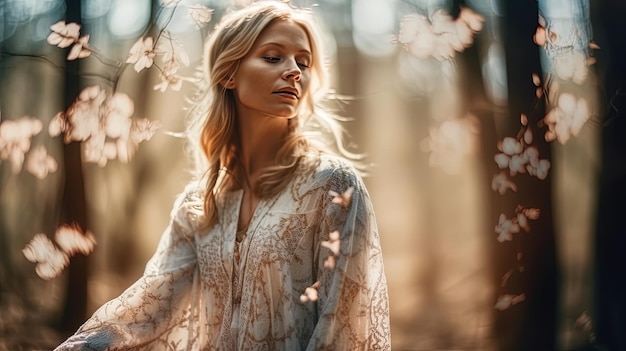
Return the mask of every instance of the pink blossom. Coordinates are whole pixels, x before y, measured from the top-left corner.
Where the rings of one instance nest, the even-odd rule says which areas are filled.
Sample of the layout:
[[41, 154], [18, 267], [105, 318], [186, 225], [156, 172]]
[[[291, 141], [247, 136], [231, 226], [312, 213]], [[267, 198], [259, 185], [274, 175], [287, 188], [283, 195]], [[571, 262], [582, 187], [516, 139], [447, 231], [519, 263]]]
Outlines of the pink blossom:
[[184, 51], [177, 52], [176, 54], [172, 54], [173, 51], [166, 51], [163, 59], [165, 63], [160, 75], [160, 83], [153, 86], [154, 90], [159, 90], [164, 93], [168, 87], [175, 91], [178, 91], [182, 88], [183, 78], [177, 75], [176, 74], [180, 66], [179, 60], [186, 60], [184, 63], [188, 64], [188, 57]]
[[[539, 160], [539, 152], [537, 148], [529, 145], [533, 140], [533, 135], [531, 129], [526, 127], [518, 137], [518, 139], [511, 137], [506, 137], [498, 143], [497, 148], [502, 152], [494, 155], [494, 160], [500, 169], [504, 169], [509, 168], [511, 176], [521, 173], [527, 173], [532, 176], [536, 176], [540, 179], [545, 179], [551, 162], [544, 160]], [[527, 122], [526, 116], [522, 114], [521, 120], [522, 126]]]
[[80, 253], [84, 255], [88, 255], [92, 252], [96, 242], [95, 238], [92, 233], [88, 231], [84, 233], [82, 231], [77, 225], [69, 225], [65, 224], [58, 227], [55, 233], [55, 240], [59, 246], [67, 255], [72, 256], [77, 253]]
[[540, 210], [536, 208], [526, 208], [522, 210], [522, 213], [528, 218], [534, 220], [538, 219], [540, 215]]
[[300, 296], [300, 301], [303, 303], [308, 302], [312, 302], [317, 301], [318, 297], [318, 292], [317, 290], [321, 284], [320, 281], [316, 281], [314, 284], [309, 287], [306, 288], [304, 293]]
[[161, 92], [165, 92], [169, 88], [174, 91], [179, 91], [182, 87], [183, 80], [178, 76], [174, 75], [168, 76], [161, 74], [160, 77], [161, 81], [157, 84], [153, 86], [153, 90], [158, 90]]
[[503, 153], [499, 153], [494, 156], [494, 160], [497, 164], [500, 169], [503, 169], [508, 168], [510, 160], [510, 157], [507, 155]]
[[65, 113], [58, 113], [52, 120], [49, 127], [50, 135], [56, 135], [61, 132], [65, 133], [65, 142], [78, 141], [83, 142], [83, 157], [85, 162], [97, 163], [101, 166], [105, 166], [109, 160], [117, 158], [122, 162], [128, 162], [134, 153], [138, 143], [151, 137], [156, 129], [156, 125], [141, 123], [139, 130], [131, 131], [137, 127], [133, 125], [132, 116], [134, 112], [134, 102], [129, 96], [123, 93], [117, 92], [110, 96], [97, 86], [90, 86], [81, 91], [78, 98]]
[[91, 51], [88, 45], [89, 35], [85, 35], [78, 40], [71, 49], [67, 56], [67, 60], [74, 60], [78, 58], [85, 58], [91, 55]]
[[162, 59], [165, 65], [163, 70], [165, 75], [166, 73], [168, 75], [176, 73], [180, 65], [189, 66], [190, 62], [189, 56], [183, 46], [178, 42], [171, 39], [166, 41], [160, 41], [158, 44], [158, 52], [163, 54]]
[[455, 28], [456, 36], [450, 36], [455, 39], [460, 43], [460, 47], [455, 47], [455, 50], [459, 52], [463, 51], [466, 48], [472, 45], [473, 41], [473, 34], [471, 29], [465, 22], [461, 21], [456, 21]]
[[47, 280], [58, 276], [69, 263], [69, 257], [63, 252], [57, 249], [53, 242], [43, 233], [40, 233], [35, 235], [22, 251], [27, 260], [36, 264], [35, 270], [38, 276]]
[[409, 14], [404, 16], [401, 20], [400, 24], [400, 28], [398, 36], [398, 42], [402, 44], [410, 44], [420, 33], [428, 31], [431, 29], [430, 25], [428, 21], [424, 16], [417, 14]]
[[448, 60], [454, 58], [456, 52], [452, 46], [450, 45], [449, 41], [445, 40], [443, 36], [438, 36], [432, 54], [433, 58], [439, 61], [443, 61]]
[[550, 169], [551, 164], [548, 160], [544, 159], [543, 159], [539, 161], [539, 164], [536, 170], [536, 175], [538, 179], [542, 180], [546, 179], [548, 174], [548, 170]]
[[99, 103], [100, 103], [105, 100], [104, 99], [103, 91], [99, 86], [95, 85], [84, 88], [79, 94], [78, 99], [78, 100], [83, 101], [95, 101]]
[[453, 19], [447, 12], [442, 9], [438, 9], [430, 15], [430, 24], [432, 28], [433, 32], [438, 34], [445, 33], [453, 33], [455, 29], [455, 24]]
[[585, 123], [590, 117], [590, 111], [586, 99], [582, 98], [578, 98], [571, 94], [567, 93], [563, 93], [558, 96], [557, 104], [544, 118], [544, 122], [548, 127], [545, 137], [547, 141], [551, 141], [557, 139], [561, 144], [565, 144], [569, 140], [570, 135], [577, 136]]
[[137, 40], [130, 50], [128, 59], [127, 59], [126, 63], [135, 63], [134, 68], [136, 72], [139, 72], [145, 68], [148, 68], [152, 66], [154, 57], [155, 55], [153, 37], [142, 37]]
[[[540, 76], [536, 73], [533, 73], [532, 76], [532, 80], [534, 85], [538, 87], [542, 86], [541, 85], [541, 80]], [[526, 116], [523, 113], [524, 117]]]
[[410, 14], [403, 17], [400, 24], [400, 31], [397, 39], [409, 52], [419, 58], [425, 58], [432, 57], [440, 61], [448, 60], [454, 57], [456, 52], [461, 52], [466, 48], [472, 45], [474, 34], [481, 30], [483, 20], [481, 16], [467, 8], [463, 8], [459, 17], [455, 20], [448, 14], [441, 10], [436, 11], [429, 19], [419, 14]]
[[25, 169], [30, 173], [40, 179], [44, 179], [50, 172], [54, 172], [58, 169], [58, 165], [55, 159], [48, 155], [46, 148], [42, 145], [35, 149], [30, 151], [28, 158], [26, 162]]
[[525, 173], [526, 169], [525, 164], [526, 166], [527, 160], [522, 156], [523, 154], [520, 155], [515, 155], [511, 156], [509, 163], [509, 167], [511, 176], [513, 176], [517, 174], [518, 173]]
[[549, 161], [545, 159], [539, 160], [538, 155], [539, 157], [538, 150], [534, 147], [529, 147], [525, 152], [526, 157], [528, 158], [529, 162], [526, 166], [526, 170], [530, 176], [536, 176], [539, 180], [544, 180], [547, 176], [551, 165]]
[[521, 228], [528, 232], [530, 231], [530, 226], [527, 220], [537, 220], [539, 217], [540, 210], [536, 208], [522, 208], [520, 205], [516, 210], [517, 215], [516, 216], [517, 222]]
[[515, 155], [521, 153], [523, 150], [523, 146], [517, 139], [510, 137], [505, 137], [502, 141], [499, 147], [500, 150], [507, 155]]
[[106, 100], [106, 93], [97, 86], [91, 86], [82, 90], [77, 100], [70, 106], [65, 114], [66, 118], [67, 128], [65, 135], [65, 142], [68, 143], [72, 141], [84, 141], [88, 139], [93, 135], [99, 134], [100, 127], [100, 110], [104, 101]]
[[454, 174], [458, 173], [462, 165], [463, 159], [474, 151], [477, 143], [477, 136], [479, 133], [477, 119], [472, 115], [468, 115], [462, 118], [457, 118], [443, 122], [436, 128], [430, 128], [429, 138], [422, 143], [423, 151], [430, 151], [429, 163], [431, 167], [437, 167], [449, 174]]
[[354, 187], [349, 187], [346, 191], [341, 194], [331, 190], [329, 192], [330, 195], [333, 196], [332, 203], [337, 204], [345, 208], [349, 206], [354, 189]]
[[462, 7], [459, 15], [459, 19], [468, 25], [468, 26], [474, 33], [482, 31], [484, 21], [485, 21], [483, 17], [469, 8], [467, 7]]
[[340, 244], [339, 233], [338, 231], [334, 231], [330, 233], [328, 241], [323, 241], [321, 242], [321, 246], [326, 248], [330, 250], [334, 256], [339, 255], [340, 249]]
[[500, 295], [494, 307], [496, 309], [501, 311], [505, 310], [518, 303], [525, 301], [526, 297], [525, 294], [521, 293], [523, 294], [512, 295], [514, 294], [506, 294]]
[[160, 121], [153, 121], [146, 119], [139, 119], [134, 121], [131, 129], [130, 136], [130, 140], [135, 146], [144, 141], [149, 141], [156, 132], [158, 130], [162, 128]]
[[207, 25], [210, 21], [212, 17], [213, 11], [205, 6], [201, 5], [197, 5], [189, 7], [188, 14], [197, 25], [197, 26], [201, 28]]
[[544, 27], [540, 26], [538, 26], [535, 33], [533, 37], [533, 41], [539, 46], [543, 47], [546, 43], [547, 39], [546, 31]]
[[48, 132], [51, 137], [55, 137], [60, 135], [65, 132], [68, 128], [66, 121], [65, 116], [63, 112], [59, 112], [53, 116], [49, 123], [48, 128]]
[[527, 217], [524, 216], [523, 213], [518, 213], [517, 216], [517, 222], [520, 227], [521, 228], [528, 232], [530, 229], [528, 222]]
[[22, 168], [26, 153], [30, 150], [32, 137], [40, 133], [43, 127], [42, 122], [37, 119], [27, 117], [23, 117], [15, 120], [7, 120], [0, 123], [0, 160], [8, 160], [11, 165], [11, 169], [13, 173], [19, 173]]
[[577, 84], [582, 84], [588, 76], [587, 57], [582, 51], [571, 51], [566, 53], [557, 55], [553, 58], [554, 71], [558, 77], [564, 80], [571, 80]]
[[104, 128], [108, 137], [115, 138], [120, 138], [128, 140], [132, 122], [131, 117], [134, 112], [134, 103], [127, 94], [117, 92], [110, 97], [106, 102], [107, 111], [108, 111], [104, 117]]
[[83, 142], [83, 149], [82, 147], [83, 155], [83, 159], [85, 162], [98, 163], [102, 162], [103, 153], [106, 140], [106, 135], [103, 131], [99, 130], [96, 134], [92, 134], [90, 138]]
[[501, 214], [499, 218], [499, 222], [495, 228], [495, 232], [499, 234], [497, 240], [500, 242], [508, 241], [512, 241], [512, 234], [519, 233], [520, 229], [519, 225], [511, 220], [506, 218], [505, 214]]
[[532, 167], [538, 167], [539, 159], [539, 153], [538, 149], [534, 146], [529, 146], [531, 147], [527, 147], [524, 151], [525, 156]]
[[67, 23], [67, 25], [65, 21], [59, 21], [51, 26], [52, 33], [47, 37], [47, 42], [52, 45], [55, 45], [61, 48], [65, 48], [78, 41], [79, 37], [80, 26], [75, 23]]
[[168, 58], [170, 60], [165, 60], [166, 53], [164, 56], [164, 63], [165, 61], [162, 71], [162, 75], [169, 76], [175, 75], [178, 71], [180, 67], [180, 65], [178, 61], [178, 55], [172, 56]]
[[502, 195], [509, 189], [513, 190], [511, 191], [516, 191], [517, 189], [516, 185], [511, 181], [509, 180], [504, 172], [500, 172], [499, 174], [494, 176], [492, 180], [492, 189]]
[[79, 252], [85, 255], [90, 254], [95, 244], [95, 239], [91, 233], [87, 232], [83, 234], [81, 229], [76, 225], [61, 225], [56, 231], [55, 235], [56, 245], [43, 233], [36, 234], [30, 242], [26, 245], [22, 251], [26, 259], [36, 264], [36, 273], [43, 279], [50, 279], [58, 276], [69, 262], [69, 257]]
[[327, 269], [334, 269], [336, 264], [336, 261], [335, 256], [329, 255], [325, 261], [324, 262], [323, 267]]
[[97, 138], [97, 142], [91, 143], [88, 141], [84, 143], [85, 145], [84, 152], [85, 162], [97, 163], [101, 168], [107, 165], [108, 161], [118, 158], [122, 162], [126, 163], [130, 158], [127, 147], [121, 147], [122, 148], [121, 152], [118, 152], [118, 148], [120, 148], [121, 141], [124, 142], [122, 139], [110, 140], [99, 143], [107, 138]]
[[53, 242], [43, 233], [38, 233], [31, 240], [22, 251], [25, 256], [29, 261], [34, 262], [43, 262], [46, 258], [47, 252], [55, 249]]
[[532, 130], [531, 128], [527, 128], [523, 136], [524, 143], [528, 145], [532, 143], [533, 139], [533, 135]]
[[432, 55], [435, 50], [437, 40], [434, 34], [428, 32], [424, 33], [421, 33], [415, 37], [415, 38], [408, 46], [410, 53], [419, 58], [426, 58]]

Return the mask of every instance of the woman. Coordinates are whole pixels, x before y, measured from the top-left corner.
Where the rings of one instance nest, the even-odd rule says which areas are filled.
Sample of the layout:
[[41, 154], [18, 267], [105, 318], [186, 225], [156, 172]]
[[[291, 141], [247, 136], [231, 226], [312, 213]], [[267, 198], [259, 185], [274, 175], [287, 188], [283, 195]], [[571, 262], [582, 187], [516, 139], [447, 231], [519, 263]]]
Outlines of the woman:
[[206, 99], [197, 105], [195, 114], [203, 117], [198, 147], [204, 152], [204, 171], [200, 181], [190, 184], [175, 203], [170, 222], [142, 277], [120, 296], [101, 307], [76, 333], [56, 349], [64, 350], [390, 350], [390, 338], [387, 291], [377, 230], [371, 203], [361, 178], [345, 158], [326, 150], [317, 135], [306, 132], [316, 121], [335, 131], [332, 119], [325, 119], [317, 104], [324, 92], [325, 72], [320, 43], [308, 14], [281, 2], [260, 2], [225, 16], [212, 34], [206, 46], [204, 67], [207, 73]]

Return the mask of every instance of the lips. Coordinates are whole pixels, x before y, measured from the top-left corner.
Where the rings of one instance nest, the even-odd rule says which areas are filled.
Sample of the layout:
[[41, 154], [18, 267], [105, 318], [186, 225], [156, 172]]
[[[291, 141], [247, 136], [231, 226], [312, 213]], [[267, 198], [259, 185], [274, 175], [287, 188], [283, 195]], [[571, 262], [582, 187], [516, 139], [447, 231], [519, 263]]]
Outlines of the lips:
[[282, 88], [274, 92], [274, 94], [278, 94], [287, 97], [291, 97], [295, 99], [299, 99], [300, 95], [298, 90], [294, 88], [290, 87], [285, 87], [287, 88]]

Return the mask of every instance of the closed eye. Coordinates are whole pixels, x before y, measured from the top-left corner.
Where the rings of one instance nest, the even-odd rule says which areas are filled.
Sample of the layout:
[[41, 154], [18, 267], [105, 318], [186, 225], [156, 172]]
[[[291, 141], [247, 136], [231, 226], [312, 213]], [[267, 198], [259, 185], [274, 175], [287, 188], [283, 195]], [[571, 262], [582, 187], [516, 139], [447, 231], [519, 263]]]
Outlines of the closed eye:
[[280, 58], [276, 57], [267, 56], [263, 58], [268, 62], [272, 63], [276, 63], [280, 61]]

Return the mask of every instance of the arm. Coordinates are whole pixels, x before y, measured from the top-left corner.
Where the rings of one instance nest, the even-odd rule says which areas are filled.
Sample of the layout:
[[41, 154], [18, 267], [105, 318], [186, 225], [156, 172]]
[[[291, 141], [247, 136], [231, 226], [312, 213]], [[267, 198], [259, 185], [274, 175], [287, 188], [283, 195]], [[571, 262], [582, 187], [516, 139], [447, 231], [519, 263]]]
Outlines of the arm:
[[319, 317], [313, 336], [307, 350], [390, 350], [390, 333], [387, 289], [377, 228], [371, 202], [362, 181], [351, 168], [336, 169], [325, 190], [330, 190], [340, 194], [352, 187], [351, 199], [343, 203], [332, 203], [333, 195], [322, 195], [322, 217], [320, 227], [320, 242], [329, 240], [329, 234], [334, 231], [339, 231], [339, 252], [336, 256], [334, 268], [323, 267], [331, 251], [325, 247], [319, 249], [317, 273], [319, 281], [317, 309]]
[[196, 256], [193, 242], [194, 222], [189, 218], [190, 206], [195, 205], [193, 194], [188, 192], [178, 196], [171, 214], [169, 224], [162, 236], [155, 254], [150, 260], [142, 277], [118, 297], [108, 302], [97, 310], [79, 329], [76, 333], [55, 349], [55, 351], [84, 350], [132, 350], [176, 349], [175, 344], [183, 338], [191, 338], [191, 334], [186, 336], [181, 331], [187, 331], [189, 318], [193, 312], [190, 307], [194, 287], [199, 285], [192, 282], [197, 279]]

